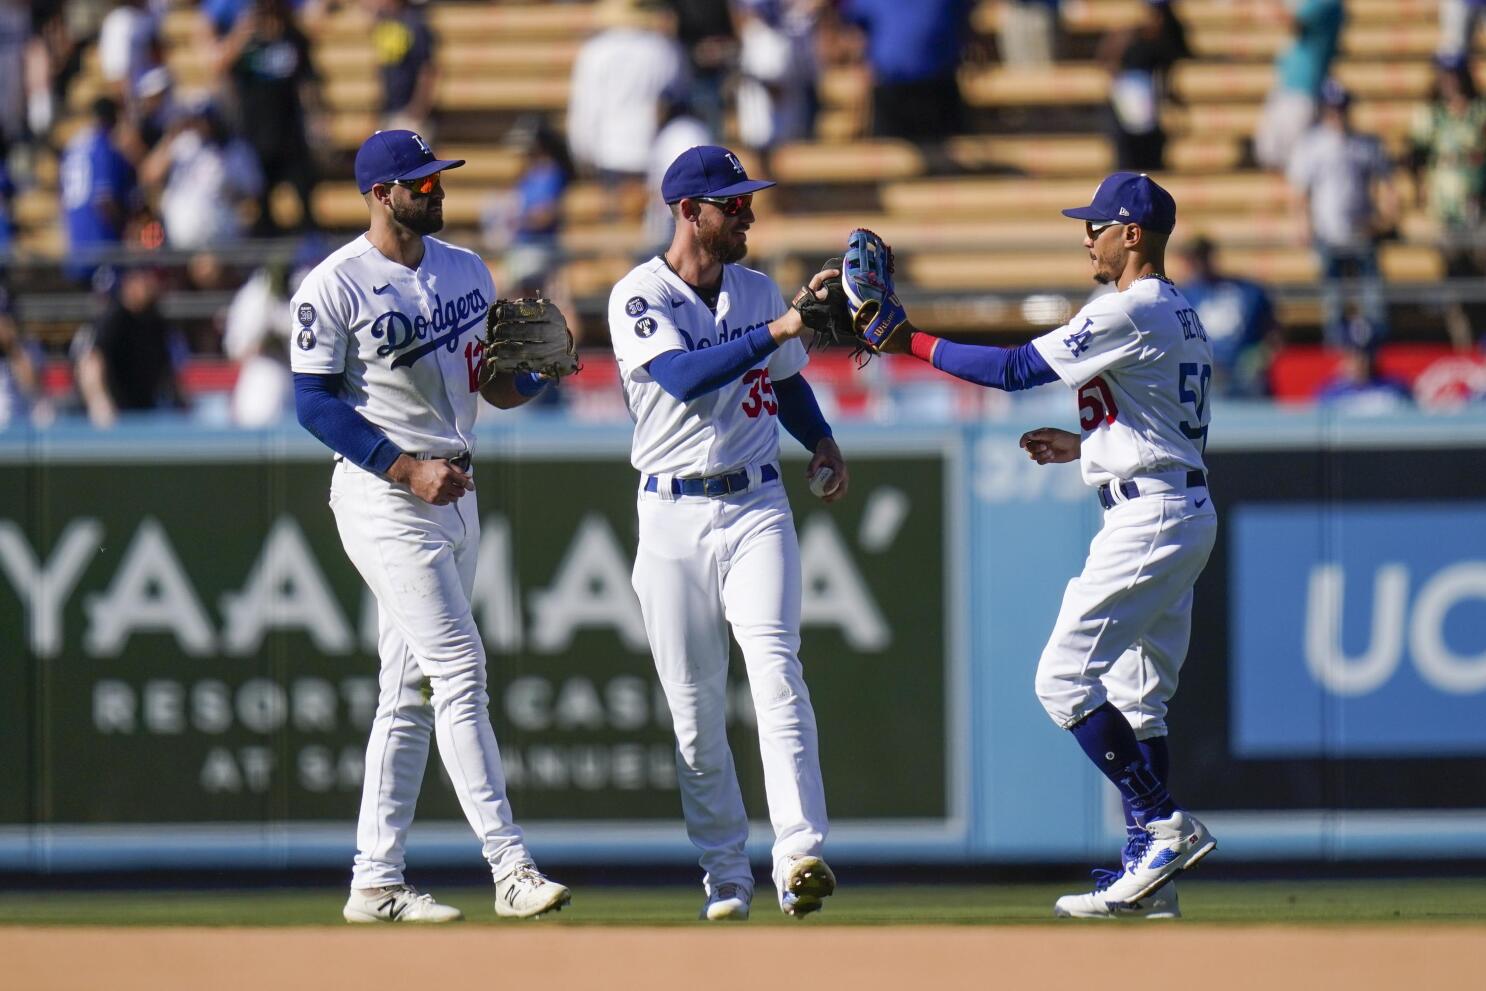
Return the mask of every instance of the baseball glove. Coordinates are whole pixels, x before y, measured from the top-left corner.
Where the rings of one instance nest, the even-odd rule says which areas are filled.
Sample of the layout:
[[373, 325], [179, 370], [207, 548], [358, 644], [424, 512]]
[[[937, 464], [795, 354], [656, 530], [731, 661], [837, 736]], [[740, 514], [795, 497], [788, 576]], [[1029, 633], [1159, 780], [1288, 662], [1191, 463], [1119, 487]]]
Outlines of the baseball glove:
[[853, 332], [859, 343], [859, 364], [865, 363], [867, 353], [901, 352], [907, 350], [909, 336], [907, 314], [894, 291], [892, 250], [879, 235], [860, 227], [850, 234], [844, 260], [842, 283], [853, 320]]
[[580, 367], [573, 338], [563, 314], [555, 304], [544, 298], [500, 299], [488, 309], [480, 372], [480, 385], [485, 385], [498, 373], [532, 372], [555, 379], [577, 372]]
[[[806, 284], [797, 292], [791, 304], [799, 313], [803, 323], [814, 333], [806, 346], [808, 350], [833, 344], [855, 343], [857, 339], [854, 331], [851, 312], [840, 275], [822, 282], [828, 296], [822, 301]], [[832, 258], [825, 262], [821, 269], [842, 269], [842, 258]]]

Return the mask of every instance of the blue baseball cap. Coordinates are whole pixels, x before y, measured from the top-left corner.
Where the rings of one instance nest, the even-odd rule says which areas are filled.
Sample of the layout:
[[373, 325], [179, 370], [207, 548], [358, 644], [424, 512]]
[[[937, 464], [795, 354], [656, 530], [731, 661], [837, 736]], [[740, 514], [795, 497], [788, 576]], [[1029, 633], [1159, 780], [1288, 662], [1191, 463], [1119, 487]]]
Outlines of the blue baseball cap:
[[377, 132], [364, 141], [356, 155], [354, 169], [357, 186], [363, 194], [368, 193], [375, 184], [423, 178], [436, 172], [459, 167], [465, 164], [465, 160], [443, 160], [436, 158], [428, 144], [415, 132], [407, 130], [386, 130]]
[[1154, 232], [1168, 234], [1173, 231], [1176, 219], [1176, 207], [1173, 196], [1144, 173], [1117, 172], [1108, 176], [1100, 183], [1089, 206], [1062, 210], [1063, 215], [1071, 218], [1098, 223], [1134, 223]]
[[723, 197], [752, 193], [775, 185], [773, 181], [750, 179], [736, 155], [724, 147], [705, 145], [690, 148], [677, 157], [666, 170], [661, 185], [661, 192], [664, 203], [673, 204], [684, 198]]

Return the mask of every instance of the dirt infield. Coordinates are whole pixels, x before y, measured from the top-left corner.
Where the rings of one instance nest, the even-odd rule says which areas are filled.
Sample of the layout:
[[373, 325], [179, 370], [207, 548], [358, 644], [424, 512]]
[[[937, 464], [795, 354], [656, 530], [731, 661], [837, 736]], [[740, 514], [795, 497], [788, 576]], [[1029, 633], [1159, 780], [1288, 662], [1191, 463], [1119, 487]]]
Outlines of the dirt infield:
[[1132, 982], [1158, 971], [1162, 984], [1214, 991], [1297, 988], [1377, 989], [1466, 987], [1477, 977], [1484, 939], [1480, 927], [1306, 928], [1092, 925], [1054, 927], [946, 928], [811, 927], [810, 932], [760, 929], [466, 927], [446, 929], [223, 929], [7, 928], [0, 931], [3, 986], [21, 991], [238, 991], [385, 987], [456, 988], [491, 987], [627, 991], [765, 986], [911, 991], [1086, 988], [1110, 975], [1112, 962], [1127, 961]]

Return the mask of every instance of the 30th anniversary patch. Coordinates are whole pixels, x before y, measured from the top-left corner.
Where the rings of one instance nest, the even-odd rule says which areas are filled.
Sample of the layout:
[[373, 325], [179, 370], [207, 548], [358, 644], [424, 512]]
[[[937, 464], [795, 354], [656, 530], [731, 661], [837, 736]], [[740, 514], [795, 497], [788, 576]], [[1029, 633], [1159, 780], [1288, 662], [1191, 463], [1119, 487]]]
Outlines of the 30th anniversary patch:
[[625, 311], [628, 316], [633, 317], [639, 317], [647, 311], [648, 307], [648, 302], [642, 297], [636, 296], [630, 298], [625, 305]]

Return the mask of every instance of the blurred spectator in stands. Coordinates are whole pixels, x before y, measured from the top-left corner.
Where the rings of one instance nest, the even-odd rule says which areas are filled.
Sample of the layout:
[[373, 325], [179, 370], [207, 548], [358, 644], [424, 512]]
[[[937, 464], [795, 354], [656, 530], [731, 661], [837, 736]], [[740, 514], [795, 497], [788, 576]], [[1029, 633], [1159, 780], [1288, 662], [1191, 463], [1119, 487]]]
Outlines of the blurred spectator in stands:
[[163, 139], [179, 112], [175, 104], [173, 81], [167, 67], [157, 66], [142, 74], [136, 85], [133, 101], [124, 108], [124, 120], [117, 134], [121, 149], [131, 161], [137, 164]]
[[0, 163], [6, 158], [10, 147], [27, 137], [26, 116], [26, 77], [25, 70], [26, 48], [31, 35], [31, 13], [25, 0], [0, 0]]
[[739, 47], [732, 11], [728, 0], [667, 0], [675, 13], [676, 37], [685, 52], [691, 88], [692, 108], [714, 134], [722, 132], [726, 99], [725, 85], [738, 57]]
[[1438, 17], [1440, 30], [1437, 54], [1445, 58], [1468, 56], [1483, 11], [1486, 7], [1486, 0], [1440, 0]]
[[862, 29], [866, 36], [866, 55], [873, 77], [872, 102], [873, 134], [882, 137], [899, 137], [919, 142], [933, 142], [963, 132], [965, 125], [964, 101], [956, 78], [961, 54], [969, 35], [970, 0], [842, 0], [841, 16]]
[[1336, 407], [1350, 414], [1370, 414], [1391, 412], [1412, 404], [1412, 392], [1406, 382], [1385, 374], [1378, 368], [1376, 348], [1363, 345], [1352, 345], [1340, 349], [1340, 358], [1335, 375], [1322, 386], [1317, 395], [1318, 402]]
[[[199, 9], [207, 41], [225, 38], [244, 14], [250, 13], [256, 0], [202, 0]], [[313, 25], [322, 18], [329, 8], [339, 7], [339, 0], [289, 0], [289, 7], [295, 14], [299, 25]]]
[[768, 153], [775, 145], [811, 137], [818, 100], [816, 90], [818, 71], [815, 50], [815, 30], [822, 6], [820, 0], [738, 0], [736, 7], [739, 24], [740, 49], [737, 94], [737, 124], [740, 141], [763, 157], [762, 171], [768, 172]]
[[513, 190], [492, 218], [499, 228], [490, 231], [490, 246], [501, 254], [504, 267], [503, 296], [551, 296], [550, 285], [562, 262], [560, 238], [563, 223], [562, 206], [563, 195], [573, 179], [573, 167], [562, 138], [542, 117], [523, 118], [507, 138], [522, 153], [522, 168]]
[[1184, 26], [1167, 0], [1147, 0], [1140, 20], [1135, 26], [1109, 33], [1099, 44], [1098, 59], [1111, 73], [1111, 103], [1117, 167], [1124, 170], [1157, 171], [1163, 169], [1166, 135], [1161, 120], [1163, 101], [1176, 99], [1171, 84], [1171, 71], [1176, 62], [1191, 55]]
[[1254, 139], [1254, 156], [1258, 164], [1269, 169], [1284, 170], [1297, 143], [1315, 120], [1319, 95], [1337, 50], [1345, 15], [1342, 0], [1285, 0], [1285, 4], [1273, 3], [1273, 17], [1285, 23], [1296, 39], [1276, 60], [1275, 83], [1265, 103]]
[[0, 280], [0, 430], [25, 424], [44, 425], [52, 420], [52, 411], [42, 392], [40, 378], [42, 352], [36, 342], [23, 336], [14, 312], [13, 299], [6, 284]]
[[608, 215], [639, 216], [644, 210], [644, 180], [648, 163], [648, 149], [658, 130], [657, 112], [663, 94], [684, 88], [687, 72], [684, 55], [671, 33], [671, 17], [660, 10], [656, 0], [599, 0], [594, 17], [601, 30], [582, 45], [574, 63], [566, 131], [573, 159], [579, 167], [594, 172], [608, 190]]
[[146, 0], [118, 0], [102, 21], [97, 43], [100, 73], [110, 88], [112, 96], [126, 107], [132, 101], [138, 82], [146, 72], [161, 65], [162, 55], [158, 37], [159, 25]]
[[665, 172], [673, 161], [689, 148], [715, 143], [715, 136], [703, 121], [692, 113], [686, 94], [682, 91], [664, 95], [660, 113], [661, 127], [650, 147], [647, 180], [648, 199], [645, 216], [645, 243], [641, 251], [645, 258], [665, 252], [674, 234], [675, 218], [661, 196], [660, 189]]
[[998, 25], [998, 47], [1001, 61], [1004, 65], [1027, 67], [1048, 65], [1055, 59], [1059, 16], [1060, 0], [1002, 0]]
[[435, 60], [436, 38], [428, 23], [423, 6], [411, 6], [407, 0], [372, 0], [377, 6], [373, 40], [382, 86], [382, 130], [404, 129], [416, 132], [430, 143], [434, 141], [432, 114], [436, 92], [438, 73]]
[[229, 132], [218, 109], [208, 100], [200, 100], [181, 109], [169, 132], [140, 165], [140, 179], [147, 185], [161, 189], [159, 201], [166, 243], [174, 249], [192, 250], [223, 246], [243, 236], [242, 214], [262, 193], [263, 177], [252, 148]]
[[72, 82], [82, 70], [84, 55], [97, 35], [105, 8], [101, 2], [33, 3], [32, 16], [33, 32], [26, 49], [25, 83], [28, 128], [32, 136], [39, 138], [48, 135], [57, 117], [57, 108], [66, 106], [66, 96]]
[[317, 180], [316, 155], [309, 140], [310, 117], [319, 110], [318, 78], [311, 60], [310, 43], [297, 24], [286, 0], [254, 0], [253, 6], [239, 18], [218, 49], [219, 65], [227, 67], [234, 89], [237, 130], [257, 153], [265, 180], [255, 234], [268, 236], [281, 232], [270, 210], [271, 194], [280, 183], [288, 183], [299, 199], [299, 229], [314, 229], [313, 190]]
[[294, 326], [288, 303], [304, 277], [327, 254], [323, 241], [313, 236], [302, 240], [292, 259], [275, 258], [256, 271], [236, 293], [227, 310], [222, 345], [226, 357], [240, 364], [231, 399], [231, 417], [235, 425], [254, 428], [274, 425], [293, 409], [292, 377], [289, 366], [289, 339]]
[[118, 280], [116, 291], [99, 323], [80, 332], [73, 345], [77, 383], [90, 420], [97, 427], [113, 426], [119, 412], [185, 407], [185, 400], [177, 378], [174, 336], [158, 306], [165, 287], [162, 274], [150, 266], [125, 270]]
[[[1349, 119], [1350, 93], [1335, 80], [1327, 80], [1321, 88], [1321, 118], [1295, 148], [1287, 172], [1297, 214], [1305, 218], [1308, 234], [1316, 252], [1322, 279], [1323, 335], [1331, 346], [1374, 346], [1387, 334], [1387, 316], [1378, 265], [1378, 242], [1395, 234], [1400, 202], [1391, 178], [1392, 163], [1379, 138], [1353, 130]], [[1343, 298], [1353, 279], [1360, 289], [1361, 321], [1346, 321]]]
[[91, 278], [100, 254], [119, 245], [136, 195], [136, 173], [115, 142], [113, 132], [118, 120], [118, 104], [104, 96], [94, 101], [90, 124], [78, 132], [67, 145], [60, 166], [60, 196], [67, 234], [68, 258], [65, 269], [72, 278], [85, 281]]
[[[1480, 98], [1466, 59], [1459, 54], [1437, 56], [1437, 70], [1429, 104], [1418, 109], [1411, 128], [1409, 161], [1419, 205], [1427, 206], [1439, 229], [1448, 278], [1453, 280], [1478, 278], [1483, 272], [1481, 248], [1477, 243], [1481, 230], [1483, 188], [1486, 184], [1486, 101]], [[1462, 351], [1471, 347], [1473, 339], [1471, 316], [1452, 285], [1443, 292], [1447, 330], [1453, 344]], [[1480, 304], [1469, 307], [1479, 319]]]
[[1214, 264], [1214, 244], [1205, 237], [1197, 237], [1181, 253], [1188, 270], [1179, 283], [1181, 292], [1197, 311], [1212, 348], [1214, 363], [1212, 386], [1216, 394], [1245, 398], [1261, 397], [1269, 393], [1268, 371], [1275, 353], [1282, 344], [1280, 327], [1268, 292], [1257, 282], [1220, 273]]

